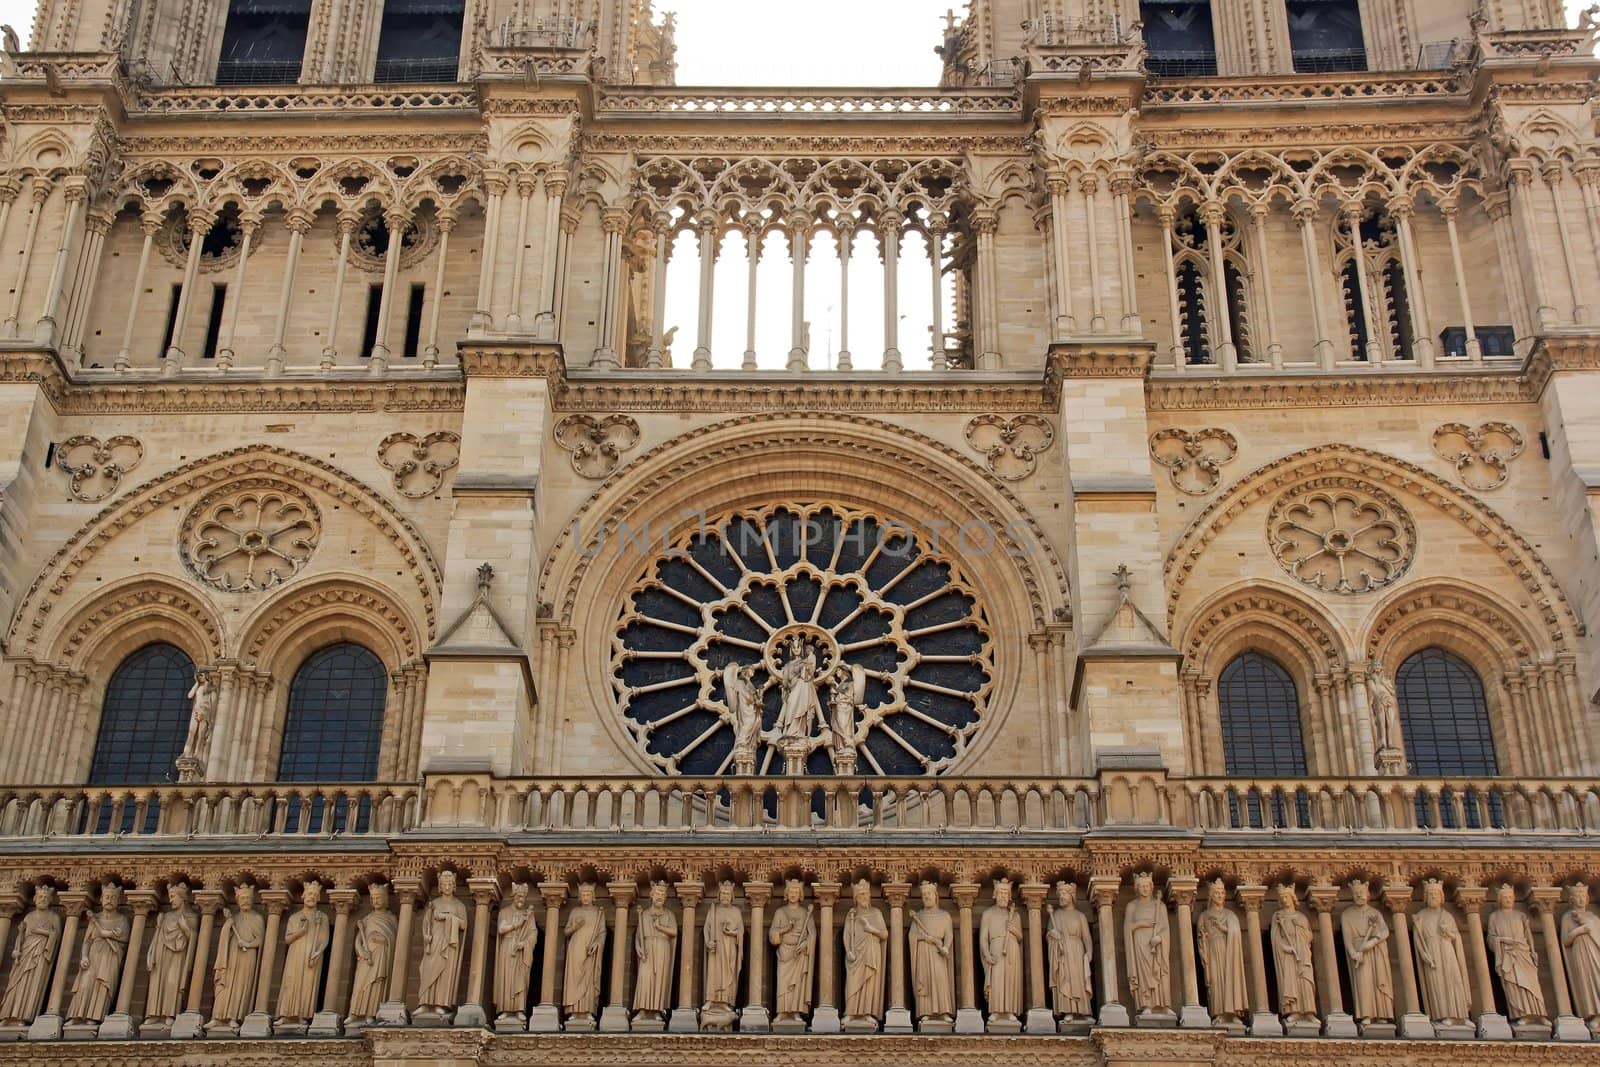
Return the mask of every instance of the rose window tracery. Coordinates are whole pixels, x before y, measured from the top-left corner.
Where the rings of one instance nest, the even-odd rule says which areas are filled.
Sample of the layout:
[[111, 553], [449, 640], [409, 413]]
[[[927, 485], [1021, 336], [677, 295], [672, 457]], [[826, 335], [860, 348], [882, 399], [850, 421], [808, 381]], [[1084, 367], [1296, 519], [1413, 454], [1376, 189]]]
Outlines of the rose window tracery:
[[[622, 720], [646, 757], [669, 773], [704, 775], [735, 773], [737, 702], [728, 692], [730, 678], [753, 694], [754, 774], [782, 774], [787, 750], [808, 774], [834, 774], [841, 747], [851, 750], [859, 775], [936, 774], [963, 754], [986, 717], [995, 672], [990, 627], [978, 593], [943, 544], [880, 516], [825, 504], [786, 504], [732, 513], [689, 530], [655, 558], [626, 597], [613, 639], [610, 680]], [[813, 700], [799, 686], [815, 687]]]
[[203, 582], [222, 591], [239, 592], [264, 590], [289, 579], [308, 563], [321, 537], [320, 513], [312, 500], [287, 487], [242, 489], [203, 499], [189, 512], [180, 532], [180, 553], [186, 566]]
[[1273, 507], [1268, 518], [1268, 534], [1275, 557], [1289, 574], [1305, 584], [1328, 592], [1350, 594], [1369, 592], [1389, 584], [1401, 577], [1412, 562], [1417, 536], [1412, 518], [1398, 501], [1376, 489], [1341, 487], [1302, 487], [1283, 496]]

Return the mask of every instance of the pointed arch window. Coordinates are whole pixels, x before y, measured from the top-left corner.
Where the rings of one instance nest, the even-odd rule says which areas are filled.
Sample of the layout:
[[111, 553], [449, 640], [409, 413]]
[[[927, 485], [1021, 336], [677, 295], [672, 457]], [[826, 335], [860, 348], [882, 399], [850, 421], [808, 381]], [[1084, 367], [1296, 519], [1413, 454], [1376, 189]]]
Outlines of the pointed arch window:
[[361, 645], [345, 642], [320, 649], [305, 660], [292, 679], [277, 778], [285, 782], [371, 782], [377, 778], [387, 683], [386, 671], [376, 655]]
[[[1216, 685], [1226, 774], [1230, 776], [1271, 779], [1305, 776], [1307, 770], [1297, 688], [1289, 673], [1273, 659], [1253, 651], [1236, 656], [1223, 670]], [[1229, 792], [1230, 822], [1236, 827], [1309, 825], [1309, 805], [1303, 794], [1249, 787], [1241, 793]]]
[[1365, 204], [1358, 213], [1342, 212], [1335, 231], [1335, 257], [1352, 356], [1358, 361], [1407, 360], [1414, 358], [1414, 339], [1411, 328], [1410, 295], [1407, 290], [1397, 227], [1387, 211], [1374, 204]]
[[195, 680], [195, 665], [187, 654], [172, 644], [156, 643], [144, 646], [126, 657], [113, 673], [105, 693], [95, 747], [87, 782], [93, 785], [149, 784], [176, 780], [175, 763], [184, 748], [192, 705], [187, 695]]
[[[1466, 662], [1441, 648], [1427, 648], [1407, 657], [1395, 674], [1395, 688], [1409, 773], [1421, 777], [1494, 777], [1499, 771], [1485, 692], [1479, 674]], [[1503, 799], [1492, 790], [1486, 798], [1473, 788], [1458, 795], [1448, 788], [1439, 792], [1437, 812], [1419, 790], [1416, 803], [1418, 825], [1478, 828], [1503, 825]]]
[[1249, 268], [1241, 229], [1226, 211], [1217, 230], [1221, 241], [1222, 278], [1219, 285], [1215, 278], [1209, 231], [1194, 205], [1187, 205], [1174, 219], [1172, 230], [1172, 259], [1177, 297], [1178, 322], [1174, 324], [1178, 346], [1188, 366], [1218, 364], [1217, 351], [1223, 343], [1232, 343], [1240, 362], [1254, 362], [1254, 355]]

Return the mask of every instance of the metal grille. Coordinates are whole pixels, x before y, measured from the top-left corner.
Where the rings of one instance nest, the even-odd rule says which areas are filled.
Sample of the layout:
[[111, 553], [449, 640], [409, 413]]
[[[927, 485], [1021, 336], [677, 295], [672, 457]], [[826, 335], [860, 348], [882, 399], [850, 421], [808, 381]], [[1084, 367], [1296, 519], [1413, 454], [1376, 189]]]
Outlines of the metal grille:
[[1273, 660], [1252, 651], [1236, 657], [1224, 669], [1217, 684], [1226, 774], [1247, 777], [1300, 777], [1307, 773], [1296, 686], [1286, 671]]
[[325, 647], [309, 657], [296, 673], [292, 683], [278, 774], [280, 782], [329, 782], [371, 781], [376, 779], [387, 684], [386, 671], [371, 651], [350, 642]]
[[1413, 654], [1400, 667], [1396, 675], [1396, 688], [1404, 742], [1411, 773], [1420, 776], [1493, 776], [1499, 774], [1483, 686], [1476, 672], [1460, 659], [1436, 647]]
[[187, 734], [191, 705], [187, 695], [194, 682], [195, 665], [183, 651], [169, 644], [159, 643], [146, 646], [127, 657], [112, 675], [105, 696], [88, 783], [106, 785], [158, 783], [175, 779], [175, 762], [182, 753]]

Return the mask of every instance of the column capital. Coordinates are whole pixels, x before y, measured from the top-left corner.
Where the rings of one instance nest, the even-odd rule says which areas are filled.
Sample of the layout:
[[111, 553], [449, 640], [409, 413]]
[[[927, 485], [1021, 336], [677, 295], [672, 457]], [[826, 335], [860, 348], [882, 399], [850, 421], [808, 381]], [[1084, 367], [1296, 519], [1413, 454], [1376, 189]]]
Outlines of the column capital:
[[1198, 212], [1201, 222], [1207, 226], [1220, 225], [1227, 217], [1226, 205], [1221, 200], [1209, 200], [1200, 205]]
[[976, 883], [955, 883], [950, 886], [952, 900], [961, 908], [970, 908], [975, 905], [981, 886]]
[[[148, 915], [154, 911], [157, 906], [157, 893], [153, 888], [141, 888], [125, 890], [125, 902], [130, 911], [136, 914]], [[0, 903], [0, 914], [5, 914], [4, 905]]]
[[673, 221], [671, 213], [662, 209], [651, 214], [651, 224], [659, 239], [665, 239]]
[[764, 904], [770, 899], [773, 887], [772, 883], [763, 881], [746, 881], [743, 886], [743, 893], [746, 899], [752, 904]]
[[524, 172], [518, 174], [515, 184], [519, 197], [525, 200], [531, 198], [533, 194], [539, 187], [539, 181], [535, 175]]
[[621, 233], [625, 230], [630, 214], [627, 209], [620, 207], [606, 207], [601, 210], [601, 220], [603, 231], [607, 233]]
[[452, 208], [443, 208], [436, 213], [436, 223], [441, 233], [447, 234], [452, 232], [459, 218], [458, 212]]
[[165, 224], [165, 216], [157, 212], [147, 211], [140, 216], [140, 227], [145, 236], [153, 237], [161, 231]]
[[1097, 906], [1106, 907], [1113, 905], [1122, 887], [1122, 879], [1118, 876], [1105, 876], [1098, 875], [1090, 877], [1089, 888], [1090, 895]]
[[1448, 197], [1438, 201], [1437, 208], [1442, 216], [1447, 220], [1453, 220], [1459, 217], [1460, 211], [1459, 199], [1455, 197]]
[[1559, 158], [1549, 158], [1540, 168], [1540, 173], [1548, 185], [1559, 185], [1565, 177], [1564, 165]]
[[14, 202], [21, 191], [21, 182], [10, 176], [0, 179], [0, 204], [8, 204]]
[[1166, 895], [1176, 904], [1183, 906], [1193, 905], [1199, 886], [1198, 876], [1190, 875], [1168, 877], [1166, 884]]
[[189, 210], [187, 218], [187, 227], [191, 235], [203, 237], [208, 234], [215, 224], [218, 217], [217, 213], [203, 208], [196, 207]]
[[1100, 176], [1094, 172], [1086, 172], [1078, 178], [1078, 184], [1080, 191], [1087, 195], [1093, 195], [1098, 192], [1100, 184]]
[[509, 177], [504, 171], [486, 171], [481, 178], [486, 192], [492, 196], [503, 196], [509, 186]]
[[1380, 897], [1391, 912], [1397, 914], [1406, 914], [1409, 905], [1414, 901], [1415, 895], [1414, 887], [1406, 883], [1384, 883], [1380, 890]]
[[423, 884], [420, 876], [412, 874], [395, 875], [390, 881], [390, 893], [399, 902], [410, 901], [414, 904], [417, 899], [422, 895]]
[[682, 881], [674, 883], [673, 887], [676, 895], [685, 906], [691, 908], [696, 907], [704, 894], [705, 888], [702, 882], [695, 881]]
[[363, 216], [360, 212], [347, 210], [339, 212], [336, 221], [341, 236], [353, 234], [361, 224]]
[[1508, 186], [1525, 189], [1531, 185], [1535, 174], [1535, 167], [1533, 161], [1526, 159], [1516, 159], [1506, 162], [1506, 179]]
[[298, 233], [303, 237], [314, 227], [315, 213], [304, 208], [295, 208], [288, 213], [285, 218], [285, 227], [294, 233]]
[[411, 223], [412, 213], [410, 209], [400, 206], [391, 206], [385, 208], [383, 216], [387, 229], [392, 232], [402, 231]]
[[1481, 909], [1486, 902], [1488, 894], [1488, 887], [1462, 885], [1457, 888], [1455, 895], [1455, 901], [1464, 911], [1475, 911]]
[[224, 894], [220, 888], [204, 888], [193, 891], [192, 897], [198, 914], [202, 916], [215, 913], [224, 904]]
[[547, 173], [543, 179], [543, 185], [546, 195], [553, 199], [561, 198], [568, 183], [568, 178], [565, 174]]
[[1036, 911], [1041, 908], [1048, 894], [1050, 888], [1047, 884], [1027, 882], [1019, 885], [1019, 895], [1026, 908], [1031, 911]]
[[1320, 212], [1319, 202], [1313, 198], [1308, 197], [1297, 200], [1292, 206], [1291, 211], [1295, 219], [1302, 225], [1308, 225], [1315, 221]]
[[991, 207], [980, 207], [973, 210], [971, 217], [971, 224], [975, 233], [984, 236], [992, 236], [998, 231], [998, 211]]
[[287, 889], [275, 887], [261, 890], [258, 895], [268, 915], [281, 915], [289, 908], [291, 901]]
[[832, 907], [837, 901], [841, 888], [841, 884], [837, 882], [813, 882], [811, 885], [812, 895], [819, 905], [825, 907]]
[[909, 897], [911, 886], [908, 882], [886, 882], [880, 887], [886, 902], [893, 908], [903, 908]]
[[500, 887], [498, 879], [494, 877], [471, 877], [466, 880], [469, 891], [475, 903], [479, 906], [487, 906], [497, 901], [500, 895]]
[[52, 193], [55, 184], [49, 178], [40, 176], [33, 181], [30, 188], [30, 199], [37, 205], [44, 203]]
[[636, 895], [638, 888], [636, 883], [631, 880], [622, 879], [614, 881], [607, 882], [606, 886], [609, 897], [618, 908], [625, 908], [629, 906]]
[[88, 186], [87, 179], [80, 175], [71, 175], [62, 180], [64, 197], [69, 204], [78, 203], [88, 198]]
[[1235, 888], [1235, 897], [1241, 907], [1247, 912], [1259, 912], [1266, 895], [1268, 887], [1260, 884], [1241, 884]]
[[558, 908], [563, 904], [568, 894], [568, 887], [565, 881], [559, 882], [544, 882], [538, 883], [538, 888], [547, 908]]
[[360, 894], [354, 887], [343, 886], [329, 890], [328, 895], [330, 903], [337, 915], [349, 915], [359, 906]]
[[1164, 203], [1157, 206], [1156, 212], [1158, 220], [1164, 228], [1171, 229], [1176, 220], [1177, 210], [1175, 206], [1169, 203]]
[[1547, 912], [1553, 916], [1565, 896], [1565, 888], [1560, 886], [1537, 886], [1530, 889], [1528, 895], [1528, 902], [1530, 907], [1537, 912]]
[[1340, 891], [1340, 886], [1326, 883], [1314, 883], [1308, 888], [1307, 901], [1311, 908], [1320, 913], [1331, 913], [1335, 908], [1338, 902]]
[[1408, 193], [1398, 193], [1387, 199], [1386, 206], [1389, 213], [1398, 219], [1409, 219], [1415, 212], [1416, 202], [1414, 197]]
[[88, 904], [89, 896], [86, 888], [70, 888], [60, 892], [57, 898], [62, 907], [65, 914], [69, 916], [81, 916]]

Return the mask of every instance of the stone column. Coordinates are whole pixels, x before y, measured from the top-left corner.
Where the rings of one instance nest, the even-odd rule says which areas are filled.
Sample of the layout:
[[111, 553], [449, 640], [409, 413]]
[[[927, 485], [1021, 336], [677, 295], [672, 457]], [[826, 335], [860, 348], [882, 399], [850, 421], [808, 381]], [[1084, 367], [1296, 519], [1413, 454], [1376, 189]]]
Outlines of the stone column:
[[1253, 239], [1251, 276], [1256, 282], [1254, 289], [1264, 319], [1267, 361], [1276, 369], [1281, 369], [1283, 362], [1283, 348], [1279, 335], [1273, 292], [1274, 277], [1270, 268], [1270, 249], [1267, 237], [1267, 224], [1271, 211], [1271, 202], [1256, 202], [1249, 205], [1248, 211], [1251, 233]]
[[216, 355], [216, 367], [226, 370], [233, 366], [235, 358], [234, 342], [239, 315], [243, 303], [242, 297], [246, 271], [254, 236], [260, 224], [260, 218], [252, 212], [240, 216], [240, 251], [230, 289], [225, 290], [226, 316], [220, 347]]
[[1530, 312], [1530, 305], [1533, 300], [1528, 291], [1528, 282], [1518, 256], [1511, 220], [1510, 193], [1504, 190], [1484, 196], [1484, 208], [1490, 220], [1502, 277], [1505, 281], [1514, 326], [1518, 339], [1528, 339], [1540, 329]]
[[1085, 246], [1088, 258], [1091, 305], [1091, 332], [1102, 334], [1106, 329], [1101, 288], [1102, 276], [1099, 253], [1098, 198], [1099, 178], [1093, 173], [1083, 175], [1080, 179], [1080, 188], [1085, 200], [1086, 224], [1087, 231]]
[[518, 206], [516, 247], [514, 255], [511, 284], [510, 307], [505, 318], [505, 325], [508, 332], [519, 332], [522, 322], [523, 288], [527, 254], [528, 227], [531, 199], [537, 183], [533, 175], [523, 174], [517, 180]]
[[1104, 1027], [1126, 1027], [1131, 1025], [1127, 1007], [1121, 1004], [1118, 959], [1119, 932], [1116, 927], [1113, 908], [1121, 889], [1121, 878], [1112, 876], [1094, 876], [1090, 878], [1089, 890], [1096, 906], [1099, 948], [1097, 964], [1101, 979], [1102, 991], [1099, 1024]]
[[1196, 957], [1193, 906], [1198, 887], [1198, 878], [1193, 875], [1169, 877], [1167, 881], [1167, 896], [1174, 902], [1178, 932], [1179, 956], [1183, 1001], [1180, 1011], [1180, 1026], [1184, 1028], [1208, 1028], [1211, 1024], [1210, 1015], [1200, 1003]]
[[388, 344], [389, 327], [396, 294], [398, 270], [404, 235], [409, 222], [409, 213], [402, 209], [392, 209], [384, 214], [384, 221], [388, 235], [383, 285], [381, 292], [375, 340], [370, 356], [369, 371], [376, 376], [387, 371], [390, 350]]
[[30, 269], [39, 226], [44, 207], [52, 191], [52, 183], [47, 179], [35, 176], [30, 183], [30, 198], [32, 206], [22, 247], [24, 252], [19, 258], [17, 275], [13, 286], [11, 307], [3, 325], [4, 335], [9, 338], [18, 338], [20, 327], [19, 318], [26, 282]]
[[1209, 201], [1200, 208], [1200, 218], [1206, 227], [1211, 277], [1210, 298], [1205, 309], [1212, 328], [1214, 360], [1219, 369], [1230, 372], [1236, 369], [1238, 361], [1230, 308], [1227, 296], [1226, 267], [1221, 224], [1227, 213], [1224, 204], [1218, 201]]
[[80, 362], [84, 362], [83, 338], [86, 320], [91, 310], [99, 278], [105, 239], [114, 221], [114, 216], [101, 211], [88, 213], [85, 223], [86, 230], [85, 249], [76, 271], [77, 280], [73, 284], [66, 326], [60, 346], [75, 352]]
[[288, 891], [277, 887], [261, 891], [260, 896], [266, 911], [266, 926], [262, 946], [254, 1009], [241, 1023], [239, 1037], [256, 1038], [270, 1036], [272, 1032], [269, 1008], [277, 975], [277, 961], [282, 918], [290, 903]]
[[1236, 898], [1245, 914], [1245, 942], [1246, 966], [1250, 989], [1251, 1013], [1250, 1034], [1257, 1037], [1283, 1036], [1283, 1026], [1271, 1004], [1267, 986], [1260, 912], [1267, 890], [1265, 885], [1240, 885], [1236, 890]]
[[1051, 223], [1050, 230], [1055, 268], [1056, 312], [1052, 338], [1063, 341], [1077, 330], [1073, 309], [1072, 279], [1069, 254], [1070, 243], [1068, 205], [1069, 180], [1064, 174], [1052, 173], [1046, 181], [1049, 194]]
[[1359, 359], [1364, 355], [1368, 365], [1380, 365], [1385, 359], [1382, 345], [1379, 341], [1380, 332], [1387, 330], [1380, 308], [1374, 299], [1368, 262], [1360, 232], [1365, 203], [1359, 200], [1349, 200], [1341, 205], [1341, 214], [1351, 236], [1361, 308], [1367, 336], [1364, 353], [1352, 352], [1351, 358]]
[[770, 1030], [770, 1014], [764, 1002], [765, 988], [765, 966], [767, 955], [767, 934], [763, 909], [771, 896], [772, 886], [769, 882], [753, 881], [744, 883], [743, 892], [751, 907], [746, 937], [749, 950], [747, 1003], [740, 1015], [739, 1032], [766, 1032]]
[[75, 176], [66, 179], [64, 190], [66, 213], [42, 313], [35, 325], [35, 340], [42, 344], [53, 344], [58, 340], [57, 317], [66, 289], [68, 265], [79, 238], [78, 232], [87, 209], [87, 179]]
[[718, 249], [718, 224], [716, 215], [708, 210], [696, 219], [699, 242], [699, 264], [700, 270], [698, 298], [697, 339], [690, 369], [708, 372], [712, 367], [711, 353], [716, 260]]
[[1527, 254], [1524, 259], [1529, 268], [1528, 277], [1532, 287], [1538, 330], [1543, 330], [1556, 325], [1556, 310], [1550, 301], [1536, 214], [1531, 203], [1531, 188], [1536, 175], [1532, 163], [1526, 160], [1515, 160], [1510, 165], [1508, 184], [1511, 211], [1516, 218], [1518, 230]]
[[1026, 1033], [1056, 1033], [1055, 1018], [1046, 1001], [1046, 974], [1042, 906], [1050, 887], [1037, 883], [1024, 883], [1019, 888], [1021, 899], [1026, 909], [1028, 928], [1027, 932], [1028, 1004], [1024, 1028]]
[[540, 990], [541, 1001], [529, 1014], [528, 1031], [533, 1032], [555, 1033], [560, 1031], [560, 1014], [556, 990], [557, 962], [561, 940], [560, 910], [569, 890], [565, 882], [543, 882], [538, 885], [546, 907], [543, 966]]
[[557, 318], [559, 306], [560, 286], [558, 274], [558, 252], [562, 237], [562, 207], [566, 179], [563, 174], [547, 173], [542, 181], [546, 200], [546, 217], [544, 229], [544, 244], [541, 263], [541, 285], [540, 308], [536, 320], [536, 336], [546, 340], [556, 340], [559, 332]]
[[1415, 207], [1413, 198], [1408, 195], [1400, 195], [1391, 199], [1387, 206], [1390, 216], [1395, 220], [1410, 313], [1410, 325], [1413, 338], [1413, 356], [1418, 367], [1430, 368], [1434, 365], [1435, 351], [1421, 271], [1421, 262], [1414, 239], [1413, 220]]
[[341, 1024], [346, 998], [347, 969], [351, 952], [350, 917], [359, 904], [359, 892], [348, 885], [330, 890], [328, 896], [335, 913], [326, 981], [324, 981], [322, 1008], [313, 1018], [307, 1031], [308, 1036], [338, 1036], [341, 1032]]
[[999, 370], [1003, 359], [1000, 350], [997, 283], [994, 242], [998, 226], [998, 214], [992, 209], [979, 209], [973, 213], [972, 225], [977, 238], [978, 306], [973, 315], [975, 326], [973, 333], [975, 339], [982, 339], [975, 349], [976, 370]]
[[499, 883], [497, 878], [492, 877], [472, 877], [467, 880], [474, 904], [471, 950], [468, 966], [468, 983], [466, 999], [455, 1014], [455, 1026], [488, 1026], [489, 1018], [484, 1006], [485, 979], [489, 949], [490, 907], [499, 897]]
[[1456, 902], [1464, 914], [1467, 922], [1466, 944], [1469, 967], [1471, 971], [1473, 1011], [1478, 1025], [1478, 1037], [1487, 1040], [1509, 1040], [1514, 1036], [1508, 1020], [1496, 1011], [1490, 966], [1486, 950], [1482, 914], [1487, 894], [1487, 887], [1463, 885], [1456, 890]]
[[678, 944], [679, 952], [678, 1004], [670, 1016], [668, 1027], [670, 1032], [696, 1032], [698, 1028], [698, 1015], [695, 976], [700, 944], [696, 934], [696, 915], [697, 905], [704, 891], [703, 883], [690, 881], [676, 882], [674, 888], [681, 903], [682, 914], [680, 924]]
[[1131, 210], [1131, 196], [1135, 182], [1132, 171], [1121, 170], [1113, 174], [1109, 184], [1113, 194], [1114, 218], [1120, 255], [1119, 271], [1121, 282], [1122, 320], [1122, 332], [1131, 335], [1142, 334], [1142, 324], [1138, 310]]
[[803, 371], [808, 369], [808, 354], [804, 313], [805, 272], [807, 263], [811, 221], [810, 216], [803, 212], [795, 212], [788, 220], [788, 234], [792, 265], [791, 319], [791, 348], [788, 356], [787, 369], [791, 371]]
[[1482, 359], [1481, 345], [1477, 338], [1468, 282], [1462, 256], [1457, 219], [1459, 215], [1459, 203], [1452, 199], [1440, 204], [1440, 210], [1445, 220], [1450, 246], [1456, 291], [1466, 336], [1464, 355], [1476, 362]]
[[951, 895], [958, 907], [956, 959], [958, 990], [956, 1032], [964, 1034], [982, 1034], [985, 1028], [982, 1014], [976, 1006], [975, 949], [972, 909], [976, 902], [980, 887], [977, 883], [959, 883], [950, 885]]
[[[159, 214], [148, 212], [141, 216], [141, 228], [144, 235], [127, 317], [125, 321], [122, 342], [113, 364], [116, 370], [127, 370], [131, 365], [131, 350], [134, 331], [139, 320], [139, 316], [154, 240], [163, 225], [163, 218]], [[3, 228], [3, 211], [0, 211], [0, 228]], [[9, 207], [8, 201], [4, 206]]]
[[43, 1010], [29, 1025], [26, 1034], [27, 1040], [56, 1040], [61, 1038], [63, 1029], [61, 1010], [69, 972], [75, 970], [78, 957], [76, 950], [76, 937], [88, 899], [88, 892], [82, 887], [74, 887], [58, 894], [65, 917], [55, 960], [52, 979]]
[[840, 884], [835, 882], [817, 882], [812, 884], [813, 897], [818, 902], [818, 951], [816, 963], [817, 994], [810, 1027], [811, 1032], [828, 1034], [839, 1033], [841, 1029], [839, 1012], [836, 1002], [834, 965], [836, 944], [838, 937], [833, 920], [834, 907], [840, 891]]
[[416, 902], [421, 890], [421, 880], [413, 875], [393, 878], [392, 891], [399, 905], [396, 944], [386, 1001], [380, 1006], [379, 1017], [381, 1023], [389, 1025], [406, 1025], [409, 1020], [406, 1004], [406, 990], [409, 973], [411, 937]]
[[885, 372], [897, 372], [902, 370], [902, 357], [899, 347], [898, 272], [903, 216], [897, 212], [885, 211], [879, 219], [879, 233], [884, 263], [884, 349], [882, 367]]
[[889, 961], [888, 1007], [884, 1022], [884, 1033], [914, 1033], [914, 1024], [908, 1005], [906, 977], [906, 939], [904, 925], [904, 912], [911, 884], [899, 881], [882, 885], [883, 896], [890, 908], [889, 929]]
[[295, 281], [305, 235], [309, 233], [314, 223], [314, 216], [303, 210], [297, 209], [289, 213], [286, 223], [290, 233], [287, 257], [280, 288], [274, 337], [267, 354], [266, 370], [269, 377], [281, 373], [284, 368], [286, 353], [286, 338], [291, 312]]
[[646, 368], [659, 370], [664, 364], [666, 280], [670, 238], [671, 215], [664, 211], [654, 214], [653, 224], [656, 234], [656, 254], [652, 287], [652, 340], [646, 355]]
[[1556, 220], [1569, 287], [1574, 306], [1573, 323], [1583, 323], [1589, 321], [1589, 309], [1584, 302], [1583, 285], [1562, 197], [1563, 165], [1559, 159], [1552, 159], [1547, 161], [1541, 169], [1541, 176], [1551, 195], [1552, 209]]
[[1391, 912], [1393, 931], [1392, 940], [1398, 952], [1399, 1002], [1396, 1009], [1400, 1024], [1400, 1037], [1407, 1039], [1431, 1038], [1435, 1036], [1433, 1024], [1423, 1009], [1420, 1000], [1409, 931], [1408, 910], [1414, 896], [1414, 889], [1408, 884], [1384, 884], [1381, 893], [1382, 899]]
[[[756, 343], [758, 272], [761, 255], [764, 219], [758, 214], [753, 214], [743, 219], [747, 260], [747, 314], [746, 333], [747, 341], [741, 364], [741, 370], [757, 370]], [[841, 269], [846, 269], [844, 263], [841, 257]]]
[[185, 357], [182, 347], [183, 337], [187, 329], [202, 249], [202, 243], [215, 221], [215, 215], [197, 208], [188, 215], [189, 246], [183, 278], [173, 322], [171, 340], [164, 357], [163, 375], [172, 375], [182, 368]]
[[497, 244], [504, 194], [509, 184], [508, 176], [502, 172], [484, 173], [483, 180], [487, 201], [485, 213], [482, 259], [476, 304], [467, 328], [470, 334], [477, 334], [493, 328], [493, 300], [496, 277]]
[[1555, 1016], [1551, 1036], [1560, 1041], [1590, 1041], [1590, 1034], [1586, 1023], [1574, 1015], [1560, 939], [1557, 926], [1557, 909], [1563, 897], [1563, 889], [1558, 886], [1543, 886], [1530, 889], [1528, 901], [1538, 916], [1555, 998]]
[[447, 209], [439, 212], [436, 220], [440, 235], [439, 242], [435, 255], [435, 272], [426, 338], [422, 352], [424, 369], [432, 370], [437, 364], [440, 351], [438, 341], [440, 319], [445, 292], [446, 274], [450, 237], [457, 220], [456, 212]]
[[192, 1038], [202, 1035], [204, 1021], [201, 1010], [204, 994], [209, 987], [208, 976], [216, 912], [222, 903], [222, 891], [208, 888], [194, 892], [193, 896], [199, 917], [199, 928], [197, 932], [193, 966], [187, 988], [187, 998], [184, 1010], [173, 1021], [170, 1034], [174, 1038]]
[[610, 997], [599, 1018], [598, 1029], [602, 1032], [629, 1032], [630, 1014], [627, 987], [628, 968], [633, 949], [629, 934], [629, 910], [637, 890], [636, 884], [625, 879], [606, 883], [613, 910], [613, 924]]
[[[143, 936], [150, 915], [156, 908], [156, 893], [152, 889], [141, 887], [127, 891], [125, 898], [131, 914], [131, 924], [128, 943], [118, 984], [114, 1009], [100, 1025], [98, 1036], [103, 1039], [128, 1039], [135, 1036], [135, 1024], [131, 1009], [138, 968], [144, 959]], [[4, 908], [0, 906], [0, 943], [3, 943], [5, 916]]]
[[1162, 205], [1158, 210], [1158, 218], [1162, 227], [1162, 240], [1166, 273], [1170, 319], [1172, 334], [1170, 352], [1175, 370], [1182, 371], [1187, 368], [1187, 351], [1183, 341], [1181, 303], [1178, 284], [1174, 244], [1175, 210], [1169, 205]]
[[337, 262], [330, 315], [320, 359], [320, 367], [324, 370], [332, 369], [337, 360], [337, 331], [342, 316], [343, 292], [348, 268], [350, 248], [355, 230], [360, 222], [360, 216], [353, 212], [341, 212], [336, 220], [340, 236], [340, 249]]
[[840, 341], [836, 364], [837, 369], [843, 371], [852, 369], [852, 355], [849, 344], [849, 269], [855, 232], [852, 222], [847, 219], [841, 223], [837, 233], [838, 254], [840, 267]]
[[617, 340], [618, 307], [623, 298], [622, 279], [622, 244], [623, 234], [629, 217], [625, 209], [617, 207], [605, 207], [600, 215], [605, 238], [598, 342], [591, 359], [591, 365], [611, 370], [621, 365]]
[[[1596, 257], [1600, 257], [1600, 188], [1600, 164], [1593, 160], [1584, 160], [1575, 165], [1574, 172], [1579, 182], [1585, 209], [1585, 216], [1591, 239], [1591, 247]], [[0, 200], [0, 232], [3, 232], [5, 219], [4, 202]]]
[[1337, 356], [1335, 347], [1328, 333], [1323, 300], [1323, 276], [1325, 271], [1315, 230], [1320, 210], [1315, 199], [1307, 198], [1295, 202], [1293, 213], [1300, 229], [1308, 279], [1316, 361], [1325, 370], [1333, 369]]
[[934, 215], [929, 218], [927, 236], [931, 275], [931, 301], [930, 364], [933, 370], [948, 370], [948, 363], [945, 351], [945, 333], [943, 323], [943, 244], [948, 225], [948, 219], [942, 215]]
[[1316, 971], [1324, 1018], [1323, 1035], [1330, 1037], [1359, 1037], [1354, 1018], [1344, 1011], [1338, 968], [1338, 952], [1333, 923], [1333, 915], [1339, 896], [1339, 886], [1316, 884], [1309, 888], [1308, 903], [1316, 913], [1317, 936], [1316, 945]]

